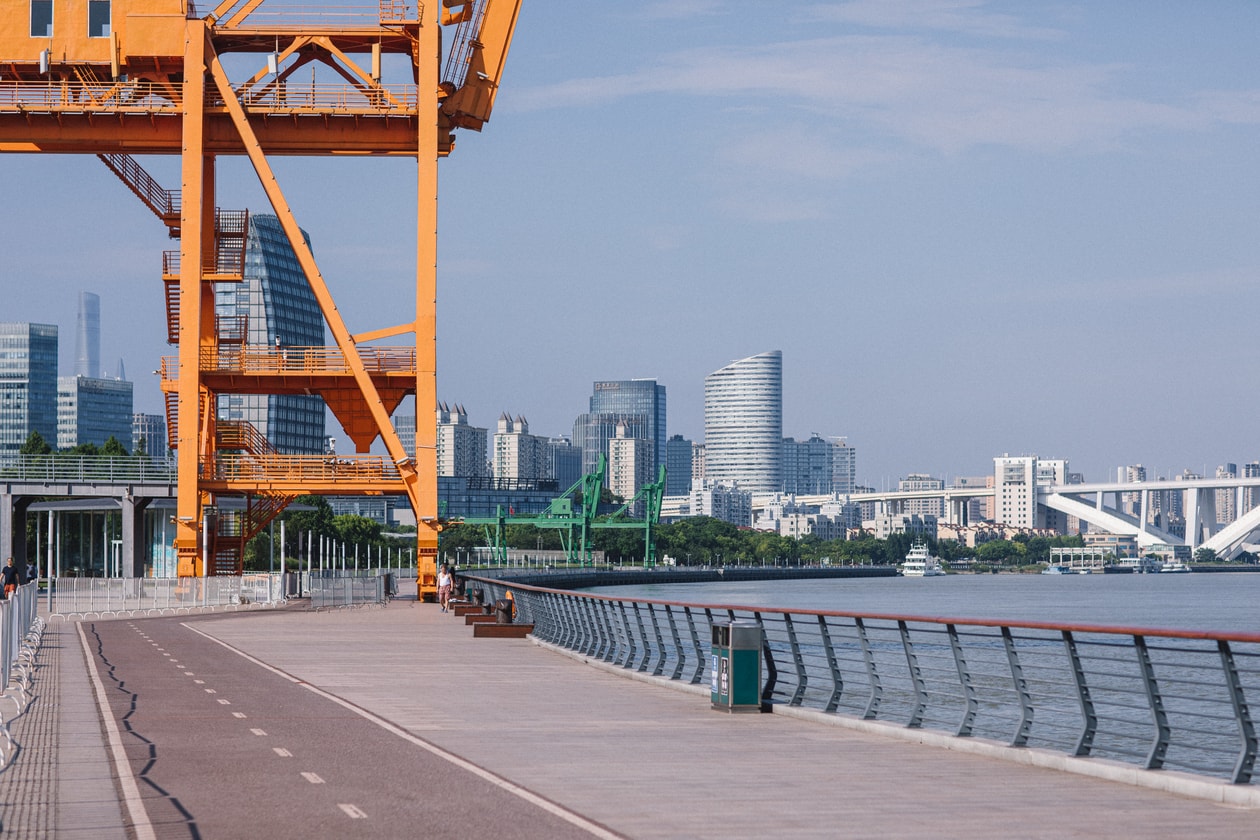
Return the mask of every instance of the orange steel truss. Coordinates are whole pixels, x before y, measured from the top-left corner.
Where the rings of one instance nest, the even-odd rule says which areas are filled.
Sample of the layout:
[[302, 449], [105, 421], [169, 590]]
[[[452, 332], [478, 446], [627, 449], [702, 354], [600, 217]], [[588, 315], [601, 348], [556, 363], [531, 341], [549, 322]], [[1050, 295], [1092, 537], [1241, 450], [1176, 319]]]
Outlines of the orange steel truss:
[[[435, 368], [437, 159], [452, 152], [454, 129], [479, 130], [489, 118], [519, 12], [520, 0], [380, 0], [370, 6], [270, 6], [263, 0], [225, 0], [212, 9], [195, 7], [190, 0], [0, 0], [0, 152], [95, 153], [167, 227], [180, 248], [162, 255], [168, 338], [179, 354], [162, 360], [160, 372], [179, 475], [175, 545], [181, 576], [239, 573], [244, 544], [299, 494], [407, 494], [418, 521], [418, 593], [428, 600], [436, 593], [436, 561], [439, 530], [436, 481]], [[270, 166], [269, 155], [370, 155], [409, 156], [417, 161], [417, 263], [414, 320], [353, 334], [344, 322]], [[214, 315], [214, 284], [241, 282], [247, 214], [220, 210], [215, 203], [215, 163], [220, 155], [247, 155], [304, 272], [336, 345], [275, 348], [248, 345], [244, 325]], [[282, 455], [249, 423], [216, 422], [214, 407], [219, 394], [320, 394], [356, 446], [354, 456]], [[132, 155], [180, 155], [180, 189], [163, 189]], [[417, 405], [415, 457], [404, 451], [389, 416], [410, 393]], [[247, 497], [244, 514], [219, 514], [216, 499], [226, 495]], [[223, 61], [254, 69], [244, 80], [230, 80]], [[385, 347], [366, 343], [410, 334], [415, 345]], [[379, 436], [388, 456], [367, 454]]]

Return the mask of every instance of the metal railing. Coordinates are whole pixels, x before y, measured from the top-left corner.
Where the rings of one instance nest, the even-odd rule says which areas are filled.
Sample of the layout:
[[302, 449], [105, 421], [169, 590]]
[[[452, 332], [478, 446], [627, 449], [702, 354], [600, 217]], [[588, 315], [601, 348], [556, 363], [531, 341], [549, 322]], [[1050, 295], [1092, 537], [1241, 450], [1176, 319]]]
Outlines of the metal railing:
[[90, 483], [113, 484], [134, 483], [167, 484], [176, 482], [176, 468], [174, 462], [154, 461], [142, 457], [82, 456], [68, 455], [17, 455], [0, 458], [0, 480], [10, 483]]
[[50, 79], [46, 81], [0, 81], [0, 108], [34, 112], [89, 113], [108, 111], [123, 113], [179, 113], [181, 92], [178, 86], [144, 81], [88, 82]]
[[[326, 113], [357, 113], [373, 115], [389, 114], [407, 116], [414, 114], [418, 106], [418, 88], [413, 85], [390, 85], [370, 87], [347, 84], [283, 82], [240, 92], [240, 104], [246, 112], [274, 114]], [[212, 110], [225, 109], [226, 105], [217, 91], [207, 91], [206, 106]]]
[[159, 615], [276, 606], [284, 602], [284, 583], [280, 574], [260, 573], [237, 576], [223, 576], [199, 578], [54, 578], [47, 592], [49, 616], [66, 618], [113, 615]]
[[17, 746], [8, 725], [24, 712], [34, 698], [31, 689], [35, 674], [35, 658], [41, 644], [45, 623], [38, 615], [38, 587], [34, 582], [17, 587], [7, 600], [0, 601], [0, 681], [0, 701], [12, 701], [13, 707], [0, 703], [0, 770], [6, 769], [18, 753]]
[[1252, 783], [1257, 753], [1256, 727], [1246, 698], [1260, 698], [1260, 634], [1203, 632], [1105, 626], [800, 610], [620, 598], [515, 584], [486, 578], [466, 577], [493, 601], [512, 591], [519, 622], [534, 624], [536, 638], [628, 669], [697, 684], [707, 680], [713, 623], [752, 619], [764, 628], [762, 702], [810, 708], [823, 712], [1002, 741], [1016, 747], [1034, 747], [1128, 762], [1149, 769], [1165, 768], [1224, 778], [1239, 784]]
[[201, 468], [206, 479], [217, 481], [298, 485], [307, 482], [336, 482], [343, 483], [366, 482], [402, 482], [396, 465], [381, 456], [367, 455], [336, 456], [332, 455], [239, 455], [218, 453], [212, 463], [202, 463]]
[[392, 574], [383, 574], [331, 571], [311, 572], [309, 579], [309, 589], [312, 607], [316, 609], [338, 608], [385, 604], [394, 591]]

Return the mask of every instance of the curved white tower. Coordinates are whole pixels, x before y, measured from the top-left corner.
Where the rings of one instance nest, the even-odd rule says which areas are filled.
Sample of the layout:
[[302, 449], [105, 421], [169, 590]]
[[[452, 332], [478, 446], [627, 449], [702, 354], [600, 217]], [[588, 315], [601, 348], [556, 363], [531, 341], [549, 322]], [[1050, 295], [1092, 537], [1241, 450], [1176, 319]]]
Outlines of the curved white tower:
[[782, 424], [782, 352], [776, 350], [737, 360], [705, 377], [705, 482], [737, 483], [741, 489], [755, 493], [773, 493], [781, 490]]

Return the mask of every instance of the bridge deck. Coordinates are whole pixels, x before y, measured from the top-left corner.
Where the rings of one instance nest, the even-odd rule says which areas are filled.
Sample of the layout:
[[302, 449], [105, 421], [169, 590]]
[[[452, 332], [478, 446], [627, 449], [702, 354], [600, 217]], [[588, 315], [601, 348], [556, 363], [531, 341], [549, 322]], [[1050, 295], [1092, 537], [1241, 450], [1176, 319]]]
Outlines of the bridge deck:
[[[330, 776], [319, 795], [332, 803], [356, 802], [362, 814], [354, 836], [394, 826], [400, 811], [413, 820], [416, 836], [468, 836], [469, 818], [494, 810], [515, 837], [555, 830], [556, 814], [490, 787], [489, 777], [506, 779], [619, 835], [630, 837], [1119, 837], [1255, 836], [1256, 814], [1199, 800], [858, 733], [775, 715], [730, 716], [709, 710], [707, 696], [690, 695], [607, 673], [517, 639], [474, 639], [462, 619], [404, 600], [383, 609], [328, 614], [289, 610], [206, 619], [129, 620], [99, 634], [112, 667], [127, 668], [122, 639], [150, 634], [165, 656], [178, 657], [183, 668], [203, 657], [222, 656], [197, 668], [218, 698], [231, 698], [216, 726], [243, 728], [241, 738], [199, 736], [203, 726], [169, 727], [154, 743], [155, 762], [132, 744], [133, 766], [167, 771], [180, 760], [214, 763], [219, 753], [260, 768], [294, 791], [268, 790], [271, 803], [307, 796], [312, 787], [297, 774], [316, 758], [317, 738], [284, 742], [294, 756], [278, 759], [273, 740], [286, 715], [233, 722], [227, 711], [276, 706], [283, 698], [271, 672], [203, 639], [186, 624], [396, 725], [398, 732], [381, 731], [414, 753], [415, 774], [432, 774], [433, 750], [422, 750], [403, 735], [458, 756], [489, 773], [451, 766], [447, 774], [407, 777], [416, 797], [368, 799], [373, 788], [389, 789], [385, 768], [350, 792]], [[10, 783], [0, 816], [16, 836], [39, 836], [21, 828], [43, 809], [57, 815], [74, 815], [84, 830], [83, 788]], [[294, 836], [279, 811], [250, 807], [232, 777], [193, 776], [185, 792], [173, 780], [165, 792], [191, 804], [199, 784], [221, 785], [220, 802], [236, 801], [255, 832], [277, 838]], [[50, 651], [72, 659], [57, 687], [61, 697], [40, 696], [37, 705], [81, 697], [89, 690], [77, 633], [71, 624], [50, 637]], [[44, 737], [48, 716], [29, 715], [14, 728], [26, 748], [6, 781], [66, 750], [65, 741]], [[321, 713], [346, 731], [345, 709], [320, 695], [316, 707], [301, 712], [312, 728], [320, 725]], [[454, 797], [435, 805], [420, 791], [454, 773]], [[126, 726], [143, 726], [149, 698], [143, 691]], [[333, 804], [325, 827], [340, 823], [356, 819]], [[120, 819], [101, 808], [96, 830]], [[269, 736], [252, 738], [247, 727], [266, 727]], [[184, 691], [169, 678], [163, 691]], [[151, 667], [175, 672], [169, 661]], [[177, 836], [168, 822], [162, 836]], [[158, 796], [142, 785], [142, 798]], [[195, 713], [182, 703], [181, 717]]]

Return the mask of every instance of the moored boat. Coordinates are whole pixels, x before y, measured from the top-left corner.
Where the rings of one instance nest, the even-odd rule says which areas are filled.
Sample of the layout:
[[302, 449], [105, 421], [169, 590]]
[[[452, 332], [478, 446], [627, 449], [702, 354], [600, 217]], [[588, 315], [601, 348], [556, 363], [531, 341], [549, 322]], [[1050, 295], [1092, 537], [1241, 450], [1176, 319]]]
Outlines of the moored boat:
[[912, 546], [899, 570], [901, 576], [916, 577], [939, 576], [945, 574], [939, 559], [930, 554], [926, 543], [916, 542]]

